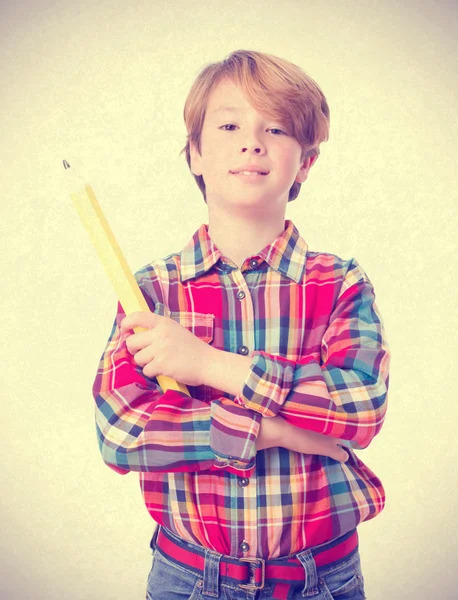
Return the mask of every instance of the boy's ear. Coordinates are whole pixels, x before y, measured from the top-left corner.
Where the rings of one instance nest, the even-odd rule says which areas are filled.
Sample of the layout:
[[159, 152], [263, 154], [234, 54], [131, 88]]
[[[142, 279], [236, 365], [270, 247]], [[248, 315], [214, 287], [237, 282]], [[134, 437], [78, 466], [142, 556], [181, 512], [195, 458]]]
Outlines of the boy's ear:
[[315, 154], [317, 155], [307, 157], [301, 166], [299, 170], [295, 179], [296, 182], [301, 183], [305, 182], [308, 176], [308, 174], [311, 168], [315, 163], [318, 158], [319, 154]]
[[202, 158], [193, 142], [190, 142], [190, 155], [191, 167], [191, 171], [194, 175], [198, 176], [202, 175], [202, 167], [201, 169]]

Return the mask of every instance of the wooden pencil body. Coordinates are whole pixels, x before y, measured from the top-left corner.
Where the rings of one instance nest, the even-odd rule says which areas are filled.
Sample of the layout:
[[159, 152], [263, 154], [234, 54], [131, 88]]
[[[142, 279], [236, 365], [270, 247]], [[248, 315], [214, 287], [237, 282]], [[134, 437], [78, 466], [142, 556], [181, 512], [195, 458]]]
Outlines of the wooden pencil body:
[[[133, 275], [109, 225], [90, 185], [78, 186], [78, 190], [72, 191], [70, 195], [81, 220], [88, 233], [92, 243], [115, 290], [117, 296], [126, 314], [130, 314], [139, 311], [150, 311], [146, 301]], [[173, 389], [189, 394], [187, 387], [171, 378], [160, 375], [157, 380], [162, 390]], [[135, 328], [135, 332], [143, 330], [140, 328]]]

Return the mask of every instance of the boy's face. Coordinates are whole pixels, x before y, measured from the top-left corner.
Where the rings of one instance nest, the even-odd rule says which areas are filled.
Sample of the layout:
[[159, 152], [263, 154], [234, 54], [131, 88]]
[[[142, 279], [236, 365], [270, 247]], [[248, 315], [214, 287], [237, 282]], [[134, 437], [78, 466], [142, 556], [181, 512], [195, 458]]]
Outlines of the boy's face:
[[[229, 80], [224, 79], [214, 87], [209, 97], [201, 137], [201, 155], [192, 143], [190, 148], [192, 172], [196, 175], [202, 175], [205, 183], [207, 203], [213, 206], [223, 203], [262, 211], [280, 209], [284, 210], [288, 201], [288, 192], [295, 181], [302, 183], [307, 179], [309, 170], [317, 157], [310, 157], [301, 162], [301, 147], [298, 141], [287, 132], [279, 119], [272, 119], [255, 110], [249, 103], [242, 90]], [[248, 175], [237, 172], [247, 165], [258, 168], [267, 175]], [[235, 110], [223, 110], [232, 106]]]

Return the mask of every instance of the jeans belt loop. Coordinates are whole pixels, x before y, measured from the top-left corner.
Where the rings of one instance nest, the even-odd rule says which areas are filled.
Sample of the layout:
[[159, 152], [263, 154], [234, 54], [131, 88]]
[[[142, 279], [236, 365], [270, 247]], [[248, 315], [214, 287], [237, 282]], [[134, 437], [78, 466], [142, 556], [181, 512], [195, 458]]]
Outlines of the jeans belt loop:
[[205, 559], [203, 577], [203, 584], [202, 595], [218, 598], [219, 596], [219, 568], [221, 557], [222, 555], [208, 548], [205, 553]]
[[302, 593], [304, 597], [310, 596], [314, 596], [319, 593], [318, 584], [318, 580], [317, 569], [315, 561], [311, 551], [308, 549], [297, 554], [297, 557], [302, 565], [304, 569], [304, 573], [305, 583]]

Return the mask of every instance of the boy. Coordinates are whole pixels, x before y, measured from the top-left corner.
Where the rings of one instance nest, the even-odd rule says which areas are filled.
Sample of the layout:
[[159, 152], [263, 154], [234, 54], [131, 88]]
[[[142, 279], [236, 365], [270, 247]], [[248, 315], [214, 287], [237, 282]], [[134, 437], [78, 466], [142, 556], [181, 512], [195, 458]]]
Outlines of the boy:
[[[160, 527], [151, 542], [155, 560], [148, 579], [147, 598], [151, 600], [187, 598], [279, 599], [314, 598], [364, 599], [356, 525], [377, 515], [384, 508], [385, 494], [381, 482], [356, 456], [353, 450], [366, 448], [383, 424], [387, 400], [389, 352], [371, 283], [356, 260], [310, 251], [291, 220], [285, 220], [286, 203], [295, 199], [319, 153], [319, 144], [328, 139], [329, 109], [321, 89], [301, 69], [285, 60], [255, 51], [236, 51], [219, 63], [207, 65], [198, 75], [187, 98], [184, 114], [188, 137], [185, 149], [187, 161], [208, 206], [209, 222], [198, 229], [183, 250], [145, 267], [135, 275], [152, 312], [125, 316], [120, 306], [94, 385], [98, 439], [104, 461], [117, 472], [138, 471], [146, 508]], [[191, 396], [172, 390], [162, 393], [155, 378], [162, 374], [187, 385]], [[134, 326], [147, 330], [133, 335]]]

